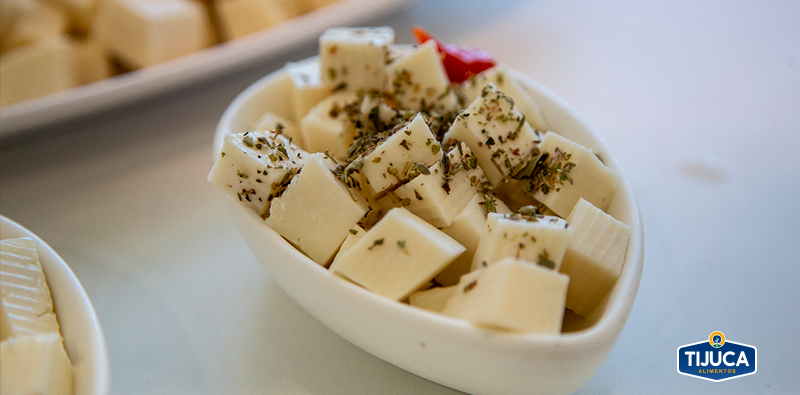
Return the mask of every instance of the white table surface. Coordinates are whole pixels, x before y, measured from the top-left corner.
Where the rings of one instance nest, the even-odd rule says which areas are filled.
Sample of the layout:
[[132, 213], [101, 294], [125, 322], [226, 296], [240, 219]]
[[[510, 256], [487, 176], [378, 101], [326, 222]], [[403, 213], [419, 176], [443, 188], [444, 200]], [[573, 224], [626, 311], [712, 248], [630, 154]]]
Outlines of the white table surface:
[[[443, 40], [489, 49], [503, 62], [539, 80], [566, 99], [603, 133], [631, 181], [641, 207], [646, 233], [646, 264], [636, 305], [614, 351], [599, 372], [579, 393], [792, 393], [800, 387], [797, 365], [800, 361], [800, 243], [800, 1], [513, 1], [421, 1], [405, 10], [371, 23], [393, 25], [401, 42], [411, 42], [410, 27], [418, 23]], [[245, 246], [223, 208], [222, 199], [204, 179], [211, 166], [211, 140], [217, 119], [234, 96], [251, 82], [288, 61], [304, 58], [317, 50], [313, 42], [275, 60], [131, 106], [3, 140], [0, 161], [0, 211], [38, 234], [63, 256], [82, 281], [100, 317], [108, 345], [114, 394], [446, 394], [454, 391], [405, 372], [354, 347], [318, 323], [279, 289]], [[703, 340], [715, 330], [723, 331], [728, 339], [758, 347], [757, 374], [716, 384], [676, 373], [676, 347]]]

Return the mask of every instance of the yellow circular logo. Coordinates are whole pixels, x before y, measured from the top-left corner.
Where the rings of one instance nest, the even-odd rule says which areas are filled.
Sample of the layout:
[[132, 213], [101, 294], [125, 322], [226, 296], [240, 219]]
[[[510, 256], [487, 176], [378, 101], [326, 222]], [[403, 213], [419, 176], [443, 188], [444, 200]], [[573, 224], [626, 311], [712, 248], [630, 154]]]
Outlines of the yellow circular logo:
[[723, 346], [725, 342], [725, 337], [723, 333], [719, 331], [714, 331], [716, 332], [711, 333], [709, 337], [709, 342], [712, 347], [718, 348]]

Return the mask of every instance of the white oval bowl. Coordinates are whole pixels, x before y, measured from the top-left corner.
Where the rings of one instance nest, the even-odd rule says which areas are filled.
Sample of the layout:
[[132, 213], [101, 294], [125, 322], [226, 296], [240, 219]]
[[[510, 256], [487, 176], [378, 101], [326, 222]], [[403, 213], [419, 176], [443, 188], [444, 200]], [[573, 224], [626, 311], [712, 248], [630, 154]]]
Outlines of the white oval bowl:
[[105, 341], [96, 313], [80, 282], [62, 258], [46, 243], [30, 231], [2, 215], [0, 225], [0, 238], [5, 239], [24, 237], [32, 238], [49, 287], [64, 343], [65, 348], [74, 369], [74, 382], [73, 386], [75, 395], [107, 395], [110, 391], [110, 376], [109, 363]]
[[[644, 258], [644, 240], [641, 216], [630, 186], [617, 162], [598, 133], [565, 101], [533, 79], [513, 72], [538, 103], [551, 129], [600, 153], [605, 163], [619, 174], [622, 181], [608, 213], [629, 226], [631, 232], [624, 266], [620, 277], [612, 290], [597, 309], [585, 319], [575, 316], [565, 320], [565, 329], [573, 331], [556, 335], [525, 335], [505, 333], [479, 328], [468, 323], [396, 302], [371, 293], [334, 275], [295, 249], [278, 234], [265, 225], [259, 216], [233, 199], [229, 200], [234, 222], [255, 256], [267, 269], [272, 279], [309, 313], [329, 328], [358, 347], [394, 365], [427, 379], [458, 390], [476, 394], [569, 394], [580, 388], [597, 372], [613, 348], [633, 307], [642, 273]], [[267, 110], [290, 118], [290, 80], [281, 69], [257, 81], [237, 96], [224, 113], [217, 127], [214, 144], [214, 156], [218, 156], [224, 133], [242, 133]]]

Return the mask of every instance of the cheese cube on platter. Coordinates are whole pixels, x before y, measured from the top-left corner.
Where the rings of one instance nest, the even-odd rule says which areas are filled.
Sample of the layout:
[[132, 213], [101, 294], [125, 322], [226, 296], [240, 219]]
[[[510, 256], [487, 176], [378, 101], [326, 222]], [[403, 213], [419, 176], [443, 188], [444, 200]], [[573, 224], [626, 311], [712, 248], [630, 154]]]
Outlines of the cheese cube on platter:
[[560, 271], [570, 277], [566, 306], [577, 314], [585, 316], [603, 299], [619, 277], [624, 261], [628, 243], [629, 229], [627, 225], [615, 219], [584, 199], [580, 199], [568, 217], [569, 224], [574, 230], [561, 266]]
[[508, 181], [528, 167], [533, 170], [540, 138], [537, 132], [525, 121], [525, 117], [517, 110], [512, 99], [497, 88], [492, 82], [482, 89], [481, 95], [459, 114], [444, 137], [445, 144], [449, 144], [453, 141], [464, 141], [476, 155], [479, 163], [488, 180], [495, 186]]
[[336, 164], [332, 159], [323, 154], [318, 153], [309, 155], [301, 171], [292, 180], [282, 195], [272, 201], [269, 217], [265, 221], [266, 225], [273, 229], [320, 265], [326, 266], [354, 227], [367, 211], [365, 206], [332, 171]]
[[328, 150], [338, 158], [344, 158], [356, 132], [355, 121], [348, 110], [348, 106], [356, 106], [359, 102], [358, 94], [351, 91], [344, 91], [335, 93], [319, 102], [303, 117], [300, 123], [305, 148], [310, 152], [324, 152]]
[[466, 320], [476, 325], [496, 329], [524, 333], [559, 334], [561, 327], [569, 277], [531, 262], [516, 258], [505, 258], [492, 266], [464, 276], [447, 302], [442, 314]]
[[207, 11], [200, 2], [189, 0], [104, 0], [100, 5], [93, 32], [109, 51], [119, 58], [126, 66], [135, 68], [149, 66], [185, 55], [206, 47], [212, 43], [212, 32]]
[[532, 183], [533, 197], [562, 217], [567, 217], [581, 197], [604, 211], [608, 208], [616, 192], [618, 184], [617, 174], [609, 168], [590, 150], [554, 132], [548, 132], [544, 137], [539, 147], [542, 155], [546, 154], [545, 165], [546, 172], [540, 175], [539, 181]]
[[283, 5], [277, 0], [219, 0], [213, 2], [215, 8], [220, 21], [221, 27], [227, 39], [232, 39], [239, 38], [272, 26], [289, 19], [290, 15], [285, 11]]
[[391, 92], [394, 97], [403, 107], [418, 111], [432, 110], [439, 113], [446, 113], [457, 109], [458, 103], [457, 97], [453, 91], [443, 66], [434, 40], [430, 40], [420, 46], [396, 59], [386, 66], [388, 78], [385, 90]]
[[291, 98], [293, 105], [294, 120], [298, 122], [307, 114], [309, 110], [325, 98], [331, 94], [331, 89], [322, 83], [320, 77], [319, 61], [315, 57], [298, 62], [287, 63], [285, 67], [286, 71], [290, 77], [293, 87]]
[[207, 179], [212, 183], [262, 216], [268, 215], [270, 205], [273, 199], [281, 195], [306, 161], [308, 154], [279, 134], [268, 131], [260, 131], [235, 134], [226, 134], [223, 139], [221, 153]]
[[76, 86], [70, 50], [70, 43], [64, 35], [50, 37], [22, 47], [15, 48], [4, 53], [0, 59], [0, 105], [7, 105], [62, 91]]
[[62, 8], [55, 4], [44, 0], [29, 0], [23, 4], [11, 2], [3, 4], [2, 13], [7, 12], [6, 5], [8, 4], [10, 12], [18, 12], [13, 23], [10, 23], [6, 30], [0, 37], [0, 50], [5, 51], [15, 47], [27, 45], [37, 41], [58, 36], [67, 32], [69, 28], [69, 18]]
[[466, 100], [467, 103], [471, 103], [480, 96], [484, 87], [491, 83], [514, 100], [515, 106], [519, 112], [523, 115], [531, 127], [541, 132], [548, 131], [548, 126], [542, 113], [538, 105], [535, 101], [513, 76], [509, 74], [507, 68], [503, 66], [497, 66], [473, 76], [459, 86], [459, 90]]
[[389, 46], [394, 43], [395, 37], [394, 30], [390, 27], [354, 28], [340, 27], [327, 29], [319, 38], [321, 79], [327, 85], [341, 89], [356, 90], [380, 90], [384, 87], [386, 76], [384, 67], [388, 60]]
[[50, 394], [69, 395], [73, 393], [73, 369], [63, 346], [61, 336], [56, 332], [33, 334], [10, 338], [0, 342], [0, 393], [5, 395], [24, 394]]
[[481, 239], [472, 263], [472, 271], [492, 266], [504, 258], [511, 257], [518, 257], [537, 264], [548, 269], [558, 271], [570, 240], [573, 230], [564, 219], [557, 217], [537, 215], [505, 214], [491, 213], [487, 216], [486, 231]]
[[380, 195], [408, 181], [408, 172], [415, 169], [419, 163], [428, 167], [442, 159], [441, 147], [431, 132], [420, 113], [410, 123], [396, 132], [380, 144], [369, 154], [363, 160], [363, 166], [361, 172], [367, 185], [371, 188], [373, 195]]
[[30, 238], [17, 238], [0, 241], [0, 299], [9, 320], [9, 324], [6, 329], [12, 331], [6, 335], [10, 337], [37, 333], [58, 332], [59, 326], [54, 311], [49, 288], [33, 242]]
[[402, 207], [391, 210], [352, 247], [343, 256], [333, 272], [375, 293], [396, 300], [402, 300], [428, 282], [459, 255], [466, 250], [463, 246], [439, 230]]

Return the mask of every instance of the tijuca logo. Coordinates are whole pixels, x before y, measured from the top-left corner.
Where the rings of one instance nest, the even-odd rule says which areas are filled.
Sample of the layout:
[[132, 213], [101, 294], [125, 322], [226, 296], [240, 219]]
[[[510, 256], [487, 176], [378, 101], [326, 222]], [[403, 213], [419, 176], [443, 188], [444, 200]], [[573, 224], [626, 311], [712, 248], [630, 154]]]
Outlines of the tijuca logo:
[[710, 334], [708, 340], [682, 346], [677, 349], [677, 368], [679, 373], [712, 381], [722, 381], [756, 373], [757, 367], [757, 351], [755, 347], [727, 340], [722, 332], [717, 331]]

